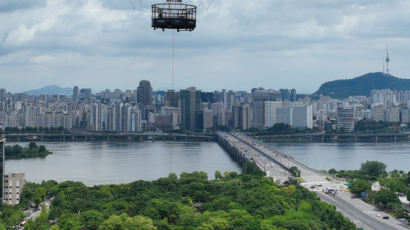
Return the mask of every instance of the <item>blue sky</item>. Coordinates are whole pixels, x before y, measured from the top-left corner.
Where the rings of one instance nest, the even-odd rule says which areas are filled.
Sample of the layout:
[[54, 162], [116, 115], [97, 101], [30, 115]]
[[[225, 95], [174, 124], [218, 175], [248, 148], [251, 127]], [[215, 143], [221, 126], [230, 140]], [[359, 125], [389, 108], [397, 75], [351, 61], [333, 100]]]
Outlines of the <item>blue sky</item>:
[[[197, 29], [193, 32], [175, 33], [176, 44], [175, 57], [175, 88], [197, 87], [204, 90], [222, 89], [249, 90], [254, 87], [278, 88], [296, 88], [299, 92], [312, 93], [324, 82], [342, 78], [348, 78], [382, 70], [382, 62], [388, 45], [391, 53], [391, 71], [393, 75], [404, 78], [410, 76], [410, 0], [345, 0], [341, 1], [321, 0], [261, 0], [253, 1], [223, 0], [191, 0], [187, 2], [199, 5]], [[171, 32], [153, 31], [150, 26], [150, 4], [161, 1], [153, 0], [3, 0], [0, 5], [0, 85], [13, 93], [55, 84], [65, 87], [76, 85], [101, 90], [106, 88], [135, 89], [141, 79], [150, 80], [154, 89], [167, 89], [171, 87]], [[135, 11], [130, 3], [134, 3]]]

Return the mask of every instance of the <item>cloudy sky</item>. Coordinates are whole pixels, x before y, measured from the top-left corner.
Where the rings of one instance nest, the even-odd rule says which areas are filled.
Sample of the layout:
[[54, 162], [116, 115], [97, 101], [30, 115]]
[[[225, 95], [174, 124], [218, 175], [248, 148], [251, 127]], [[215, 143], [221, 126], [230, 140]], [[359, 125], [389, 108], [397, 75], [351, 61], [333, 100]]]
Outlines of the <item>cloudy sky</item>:
[[[175, 88], [194, 86], [204, 90], [222, 89], [249, 90], [253, 87], [278, 88], [295, 88], [300, 92], [313, 93], [323, 82], [341, 78], [349, 78], [369, 72], [381, 71], [387, 45], [391, 54], [391, 71], [393, 75], [405, 78], [410, 76], [410, 0], [404, 0], [236, 0], [188, 0], [199, 5], [197, 28], [194, 32], [175, 33]], [[135, 89], [141, 79], [149, 79], [155, 89], [171, 89], [171, 44], [172, 32], [153, 31], [150, 26], [150, 4], [159, 0], [0, 0], [0, 86], [14, 93], [55, 84], [65, 87], [76, 85], [96, 89]]]

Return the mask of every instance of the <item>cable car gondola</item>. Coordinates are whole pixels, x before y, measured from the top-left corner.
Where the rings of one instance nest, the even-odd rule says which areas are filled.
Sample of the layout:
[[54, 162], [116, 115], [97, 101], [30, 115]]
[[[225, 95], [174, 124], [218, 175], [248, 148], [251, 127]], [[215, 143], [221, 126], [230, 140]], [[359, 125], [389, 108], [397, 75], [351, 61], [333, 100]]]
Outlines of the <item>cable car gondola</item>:
[[196, 27], [196, 17], [197, 7], [194, 5], [182, 3], [182, 0], [166, 0], [168, 1], [165, 3], [152, 4], [152, 26], [154, 30], [159, 29], [165, 30], [166, 29], [173, 29], [178, 31], [193, 31]]

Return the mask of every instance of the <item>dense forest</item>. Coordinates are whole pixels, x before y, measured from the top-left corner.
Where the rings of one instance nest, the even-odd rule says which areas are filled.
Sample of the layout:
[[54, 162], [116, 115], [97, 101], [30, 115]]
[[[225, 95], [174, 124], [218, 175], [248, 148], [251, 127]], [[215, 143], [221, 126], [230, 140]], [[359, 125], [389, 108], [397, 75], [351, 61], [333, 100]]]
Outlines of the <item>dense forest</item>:
[[20, 145], [6, 146], [5, 149], [5, 155], [6, 159], [13, 159], [32, 158], [37, 158], [35, 157], [43, 158], [52, 153], [52, 152], [48, 151], [44, 145], [37, 146], [37, 144], [33, 142], [30, 142], [29, 146], [25, 148], [21, 147]]
[[[296, 184], [290, 183], [282, 187], [276, 184], [254, 165], [246, 164], [243, 168], [242, 174], [231, 172], [221, 173], [217, 171], [215, 175], [216, 180], [209, 180], [205, 172], [182, 173], [179, 178], [174, 174], [170, 174], [167, 178], [162, 178], [152, 182], [140, 181], [122, 185], [108, 185], [89, 187], [77, 182], [67, 182], [59, 183], [52, 181], [44, 182], [40, 184], [27, 184], [22, 195], [20, 209], [32, 202], [39, 204], [46, 197], [53, 197], [50, 211], [43, 210], [42, 214], [34, 221], [28, 221], [25, 229], [92, 229], [108, 230], [121, 229], [158, 229], [162, 230], [175, 229], [209, 230], [248, 229], [355, 229], [354, 224], [337, 212], [333, 206], [320, 201], [318, 197], [314, 194]], [[4, 206], [1, 211], [0, 218], [5, 227], [10, 227], [22, 219], [21, 210]], [[49, 225], [55, 223], [54, 227]]]

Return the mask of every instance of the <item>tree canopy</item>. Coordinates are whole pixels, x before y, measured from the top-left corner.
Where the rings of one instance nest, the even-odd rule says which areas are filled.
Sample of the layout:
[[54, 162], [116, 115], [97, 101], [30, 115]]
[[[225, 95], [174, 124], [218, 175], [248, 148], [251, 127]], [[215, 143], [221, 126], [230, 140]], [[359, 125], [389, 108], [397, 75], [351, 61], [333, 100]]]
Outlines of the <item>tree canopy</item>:
[[29, 158], [33, 158], [38, 157], [43, 158], [52, 153], [52, 152], [48, 151], [44, 145], [42, 145], [38, 146], [35, 142], [30, 142], [28, 147], [24, 148], [19, 145], [7, 146], [5, 148], [5, 155], [6, 159], [14, 159]]
[[361, 166], [360, 171], [369, 176], [372, 177], [376, 178], [384, 174], [386, 174], [386, 167], [387, 167], [384, 163], [376, 161], [366, 161], [366, 162], [361, 164]]
[[[280, 186], [267, 177], [253, 164], [246, 164], [242, 174], [230, 172], [218, 173], [218, 180], [209, 180], [205, 172], [182, 173], [179, 178], [174, 174], [151, 182], [145, 181], [137, 181], [132, 183], [119, 185], [105, 185], [89, 187], [77, 182], [66, 182], [58, 183], [51, 181], [35, 184], [29, 183], [22, 195], [21, 208], [31, 201], [44, 199], [45, 196], [54, 197], [49, 212], [42, 213], [41, 217], [26, 224], [30, 230], [38, 226], [47, 226], [43, 229], [50, 229], [44, 219], [57, 220], [58, 229], [94, 229], [98, 230], [123, 229], [159, 230], [166, 229], [186, 229], [190, 230], [205, 229], [223, 230], [240, 229], [355, 229], [354, 224], [337, 212], [334, 206], [321, 202], [315, 194], [296, 184]], [[20, 222], [20, 215], [8, 221], [13, 222]]]

